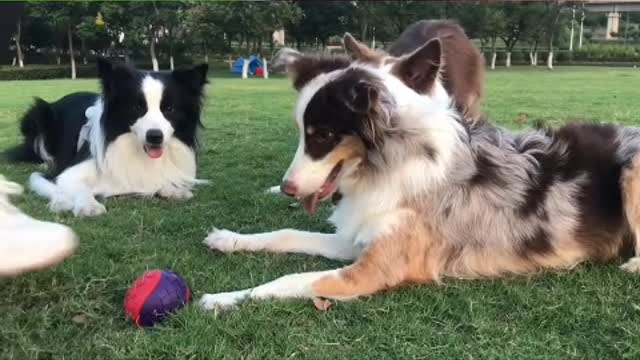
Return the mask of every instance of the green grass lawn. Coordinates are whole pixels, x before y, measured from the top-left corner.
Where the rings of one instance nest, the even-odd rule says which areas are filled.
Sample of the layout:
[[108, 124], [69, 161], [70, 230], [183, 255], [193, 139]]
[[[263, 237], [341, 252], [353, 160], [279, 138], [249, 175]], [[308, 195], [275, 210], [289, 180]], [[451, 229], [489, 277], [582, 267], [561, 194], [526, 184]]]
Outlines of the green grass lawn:
[[[342, 264], [315, 257], [255, 253], [226, 255], [210, 252], [200, 243], [212, 226], [250, 233], [289, 227], [330, 232], [325, 220], [329, 210], [326, 204], [315, 217], [309, 218], [299, 209], [289, 208], [289, 200], [264, 194], [266, 188], [279, 182], [298, 143], [292, 117], [295, 94], [286, 79], [244, 80], [212, 77], [204, 117], [203, 145], [199, 162], [199, 176], [211, 180], [211, 184], [197, 189], [195, 198], [184, 203], [156, 199], [118, 198], [105, 200], [109, 213], [96, 219], [49, 214], [46, 202], [30, 193], [14, 200], [21, 208], [39, 218], [58, 221], [74, 227], [82, 242], [75, 256], [50, 271], [0, 281], [0, 359], [414, 359], [568, 359], [640, 358], [640, 278], [619, 271], [616, 263], [604, 266], [582, 265], [572, 271], [490, 281], [446, 281], [444, 285], [408, 288], [353, 302], [336, 304], [328, 313], [318, 312], [309, 301], [245, 302], [238, 310], [216, 315], [191, 306], [153, 330], [138, 330], [123, 314], [123, 297], [130, 283], [147, 269], [171, 268], [185, 276], [195, 296], [257, 285], [287, 273], [334, 268]], [[558, 123], [573, 119], [596, 119], [632, 124], [640, 122], [640, 69], [574, 67], [553, 70], [517, 68], [492, 72], [487, 76], [486, 111], [494, 121], [512, 128], [519, 128], [518, 116]], [[72, 91], [97, 89], [96, 80], [56, 81], [0, 82], [0, 150], [18, 143], [17, 119], [36, 95], [52, 101]], [[0, 173], [21, 183], [38, 167], [0, 163]]]

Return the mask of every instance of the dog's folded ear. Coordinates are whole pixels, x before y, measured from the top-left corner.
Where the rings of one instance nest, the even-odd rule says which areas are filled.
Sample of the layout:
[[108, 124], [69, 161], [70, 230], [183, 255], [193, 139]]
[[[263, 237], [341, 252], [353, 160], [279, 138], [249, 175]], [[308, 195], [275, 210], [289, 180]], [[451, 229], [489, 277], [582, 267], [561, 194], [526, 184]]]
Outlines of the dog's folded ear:
[[420, 94], [425, 94], [430, 92], [435, 84], [442, 64], [442, 48], [440, 39], [436, 38], [431, 40], [410, 54], [402, 57], [393, 65], [391, 72], [409, 87]]
[[276, 52], [271, 61], [271, 67], [272, 71], [279, 72], [289, 72], [293, 64], [303, 56], [303, 54], [296, 50], [291, 48], [282, 48]]
[[205, 84], [208, 83], [207, 77], [208, 69], [208, 64], [201, 64], [193, 67], [189, 69], [179, 70], [174, 70], [171, 75], [179, 82], [185, 85], [186, 87], [195, 92], [200, 92]]
[[364, 62], [370, 62], [377, 63], [381, 61], [385, 54], [370, 48], [363, 43], [355, 39], [351, 34], [347, 32], [343, 37], [343, 45], [346, 51], [352, 55], [356, 60]]
[[335, 70], [347, 68], [351, 62], [349, 58], [343, 55], [342, 56], [325, 53], [311, 54], [303, 54], [296, 50], [289, 48], [283, 48], [276, 53], [272, 60], [272, 69], [285, 68], [289, 76], [292, 80], [295, 89], [300, 90], [310, 81], [320, 74], [327, 73]]

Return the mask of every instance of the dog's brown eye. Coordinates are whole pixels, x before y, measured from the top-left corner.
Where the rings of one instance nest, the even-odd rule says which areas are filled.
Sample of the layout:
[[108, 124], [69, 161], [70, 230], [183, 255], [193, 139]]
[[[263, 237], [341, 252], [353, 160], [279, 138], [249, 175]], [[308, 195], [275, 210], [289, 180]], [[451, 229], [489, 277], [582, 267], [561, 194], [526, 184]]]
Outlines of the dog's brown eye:
[[316, 140], [323, 143], [332, 141], [335, 137], [335, 135], [333, 132], [326, 130], [319, 130], [315, 135]]

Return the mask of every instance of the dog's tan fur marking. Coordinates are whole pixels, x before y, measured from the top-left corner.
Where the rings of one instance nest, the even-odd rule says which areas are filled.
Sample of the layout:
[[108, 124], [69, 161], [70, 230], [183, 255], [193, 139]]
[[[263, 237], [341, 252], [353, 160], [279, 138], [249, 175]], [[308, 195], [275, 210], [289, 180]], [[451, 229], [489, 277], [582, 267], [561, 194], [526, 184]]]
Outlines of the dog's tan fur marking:
[[640, 155], [636, 155], [631, 162], [630, 166], [624, 170], [621, 178], [623, 198], [624, 208], [626, 217], [631, 230], [635, 236], [635, 253], [637, 257], [640, 253], [640, 172]]
[[432, 281], [434, 270], [431, 262], [430, 249], [437, 240], [436, 234], [419, 222], [415, 213], [411, 210], [404, 210], [405, 214], [392, 232], [373, 241], [364, 251], [355, 263], [340, 270], [335, 274], [325, 276], [312, 284], [313, 291], [315, 296], [339, 299], [347, 299], [369, 295], [407, 283], [424, 283]]
[[347, 161], [357, 159], [364, 159], [366, 156], [366, 149], [361, 139], [355, 136], [345, 136], [335, 149], [328, 154], [326, 160], [327, 161], [335, 166], [338, 162], [343, 161]]

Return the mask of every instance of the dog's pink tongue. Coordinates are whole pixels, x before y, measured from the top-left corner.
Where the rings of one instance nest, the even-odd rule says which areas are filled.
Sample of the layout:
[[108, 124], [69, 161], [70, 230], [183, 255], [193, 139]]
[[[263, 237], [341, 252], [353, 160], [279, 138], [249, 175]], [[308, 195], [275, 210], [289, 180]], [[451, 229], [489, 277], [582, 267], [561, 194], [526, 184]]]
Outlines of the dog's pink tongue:
[[310, 215], [312, 215], [315, 213], [317, 205], [319, 198], [319, 192], [316, 192], [311, 195], [303, 199], [305, 211]]
[[163, 149], [161, 148], [150, 148], [152, 149], [148, 149], [147, 153], [150, 158], [155, 159], [156, 159], [161, 157], [163, 153]]

